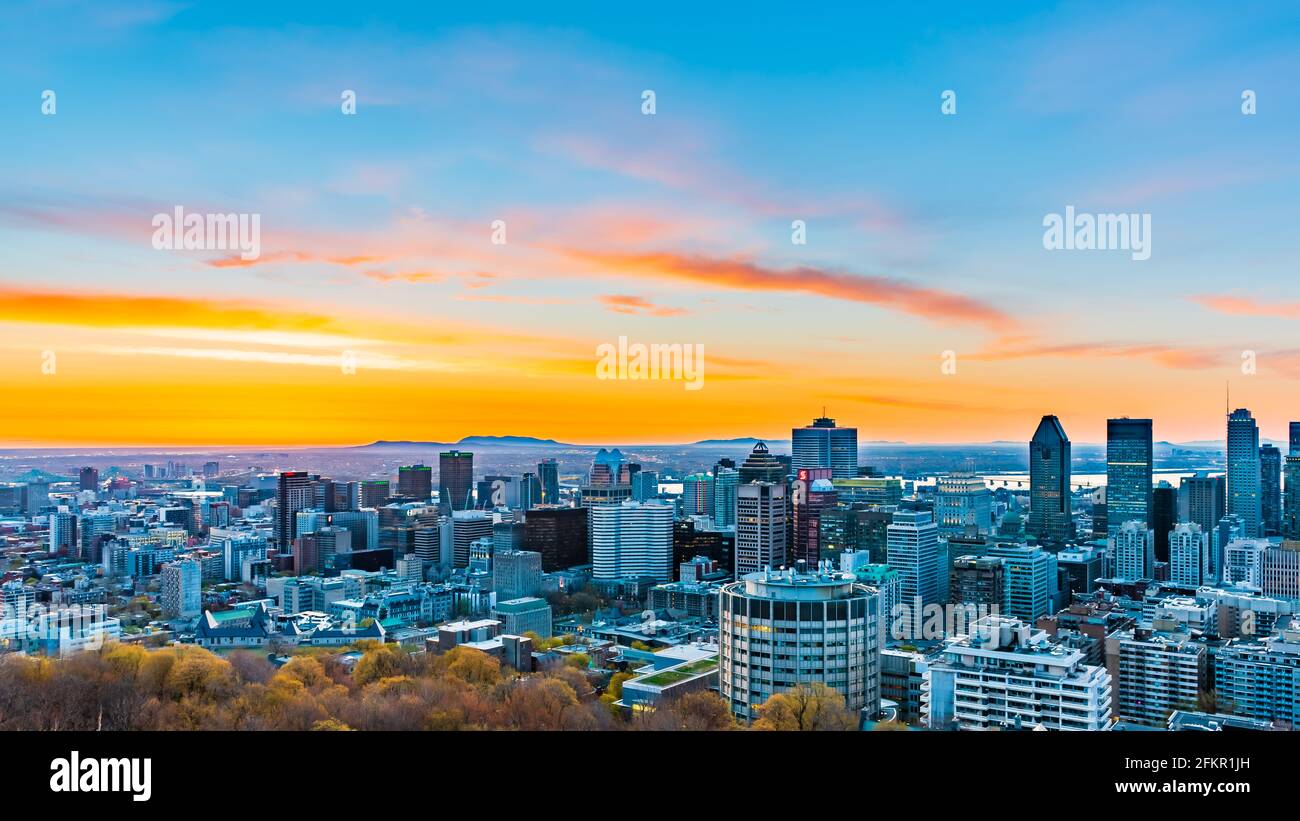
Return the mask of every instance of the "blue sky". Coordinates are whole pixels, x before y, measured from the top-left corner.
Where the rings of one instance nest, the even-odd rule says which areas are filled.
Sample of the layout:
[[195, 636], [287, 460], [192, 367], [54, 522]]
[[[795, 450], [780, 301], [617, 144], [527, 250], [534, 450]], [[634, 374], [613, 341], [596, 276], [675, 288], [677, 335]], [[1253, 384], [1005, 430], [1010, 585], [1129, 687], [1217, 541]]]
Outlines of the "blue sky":
[[[287, 306], [338, 319], [530, 337], [487, 361], [404, 335], [405, 360], [442, 363], [529, 386], [529, 400], [576, 390], [550, 367], [620, 335], [702, 342], [717, 356], [716, 388], [687, 399], [673, 392], [599, 395], [622, 410], [627, 438], [670, 437], [673, 424], [706, 435], [771, 435], [799, 408], [832, 403], [878, 438], [932, 441], [1013, 437], [1051, 411], [1094, 439], [1108, 415], [1156, 415], [1171, 439], [1219, 436], [1224, 381], [1262, 417], [1265, 435], [1280, 436], [1300, 371], [1294, 237], [1300, 120], [1298, 10], [1285, 4], [893, 4], [819, 9], [681, 4], [634, 12], [604, 4], [492, 4], [476, 10], [450, 4], [130, 3], [14, 3], [1, 10], [0, 93], [9, 114], [1, 131], [0, 284], [16, 292], [108, 293]], [[233, 268], [204, 253], [160, 254], [148, 246], [150, 215], [178, 203], [193, 209], [262, 213], [264, 263]], [[1041, 219], [1070, 205], [1088, 212], [1150, 213], [1154, 230], [1152, 259], [1137, 263], [1121, 252], [1045, 252]], [[39, 323], [0, 328], [0, 367], [54, 345], [88, 357], [133, 347], [87, 337], [85, 314], [52, 312]], [[95, 367], [160, 374], [203, 358], [188, 347], [182, 364], [154, 345], [137, 360], [106, 359]], [[550, 436], [572, 409], [542, 400], [534, 432]], [[486, 247], [487, 225], [500, 218], [511, 227], [508, 248]], [[952, 380], [937, 379], [937, 355], [951, 349], [964, 364]], [[41, 90], [57, 91], [57, 115], [39, 116]], [[341, 90], [357, 91], [358, 115], [340, 115]], [[1258, 352], [1258, 373], [1240, 374], [1242, 350]], [[808, 244], [789, 243], [793, 219], [807, 222]], [[783, 400], [756, 410], [761, 380]], [[957, 115], [939, 113], [943, 90], [957, 92]], [[454, 434], [471, 411], [431, 423]], [[1257, 94], [1258, 114], [1241, 114], [1242, 90]], [[657, 94], [655, 116], [640, 113], [643, 89]], [[507, 357], [523, 372], [492, 369]]]

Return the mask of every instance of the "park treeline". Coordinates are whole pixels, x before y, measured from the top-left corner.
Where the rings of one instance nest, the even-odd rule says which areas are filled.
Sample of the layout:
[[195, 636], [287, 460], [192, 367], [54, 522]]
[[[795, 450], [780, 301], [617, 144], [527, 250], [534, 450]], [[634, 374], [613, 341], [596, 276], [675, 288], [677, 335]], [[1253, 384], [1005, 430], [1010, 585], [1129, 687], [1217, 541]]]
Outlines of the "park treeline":
[[[523, 676], [486, 654], [472, 648], [457, 648], [441, 654], [408, 652], [393, 644], [362, 643], [351, 649], [362, 653], [348, 666], [341, 650], [301, 652], [277, 667], [265, 654], [241, 650], [219, 655], [189, 644], [150, 649], [136, 645], [114, 644], [61, 659], [19, 655], [0, 656], [0, 729], [34, 731], [233, 730], [739, 730], [724, 701], [714, 692], [695, 692], [664, 703], [659, 709], [630, 716], [614, 704], [631, 673], [604, 673], [588, 669], [589, 660], [580, 654]], [[854, 729], [857, 720], [834, 691], [818, 686], [770, 698], [754, 725], [754, 729]]]

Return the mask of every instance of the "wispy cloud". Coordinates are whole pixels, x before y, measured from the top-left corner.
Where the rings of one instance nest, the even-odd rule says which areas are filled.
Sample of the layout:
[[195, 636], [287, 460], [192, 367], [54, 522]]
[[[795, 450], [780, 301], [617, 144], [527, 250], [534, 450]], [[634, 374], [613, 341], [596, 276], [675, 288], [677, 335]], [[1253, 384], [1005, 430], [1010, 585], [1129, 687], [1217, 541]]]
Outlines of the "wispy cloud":
[[667, 252], [632, 254], [571, 250], [569, 255], [594, 267], [622, 276], [633, 275], [654, 279], [687, 282], [710, 287], [744, 291], [801, 293], [880, 306], [939, 323], [958, 322], [977, 324], [997, 331], [1006, 331], [1019, 326], [1014, 317], [998, 308], [972, 297], [917, 285], [891, 277], [861, 275], [810, 266], [787, 268], [768, 267], [747, 259], [727, 259]]

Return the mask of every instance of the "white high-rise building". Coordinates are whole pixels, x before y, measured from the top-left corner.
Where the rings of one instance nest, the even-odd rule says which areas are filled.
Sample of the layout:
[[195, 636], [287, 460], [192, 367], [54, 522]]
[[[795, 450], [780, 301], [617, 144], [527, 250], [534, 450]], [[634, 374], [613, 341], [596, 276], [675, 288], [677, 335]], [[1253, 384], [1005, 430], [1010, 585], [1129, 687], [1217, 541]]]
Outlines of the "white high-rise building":
[[969, 635], [950, 640], [942, 659], [928, 670], [928, 689], [923, 695], [922, 711], [925, 723], [932, 728], [956, 727], [963, 730], [1032, 729], [1091, 731], [1106, 729], [1111, 717], [1111, 677], [1105, 667], [1085, 664], [1084, 651], [1053, 644], [1044, 630], [1034, 628], [1017, 619], [987, 615], [973, 625]]
[[1114, 563], [1114, 574], [1116, 578], [1132, 581], [1154, 578], [1154, 531], [1148, 528], [1145, 522], [1140, 520], [1125, 521], [1118, 529], [1113, 529], [1110, 541], [1111, 553]]
[[787, 563], [787, 486], [782, 483], [756, 481], [736, 486], [736, 527], [734, 572], [739, 577], [766, 569], [780, 568]]
[[839, 691], [850, 709], [877, 712], [880, 704], [880, 665], [881, 615], [879, 594], [874, 588], [857, 583], [854, 575], [834, 571], [827, 560], [813, 572], [799, 573], [793, 569], [747, 574], [741, 580], [725, 585], [719, 592], [719, 692], [737, 717], [745, 722], [754, 718], [758, 707], [774, 694], [817, 682]]
[[1210, 565], [1210, 543], [1209, 534], [1203, 531], [1200, 525], [1192, 522], [1181, 522], [1176, 525], [1169, 535], [1170, 575], [1170, 583], [1183, 587], [1197, 588], [1208, 581]]
[[946, 573], [942, 565], [937, 526], [930, 511], [898, 510], [893, 515], [892, 522], [887, 527], [887, 564], [899, 572], [901, 602], [910, 607], [944, 603], [944, 579]]
[[638, 502], [629, 500], [619, 504], [597, 505], [589, 508], [593, 570], [593, 579], [616, 579], [628, 577], [647, 578], [662, 582], [672, 581], [673, 568], [673, 530], [674, 508], [671, 504], [656, 502]]
[[1224, 573], [1222, 582], [1262, 590], [1264, 582], [1264, 557], [1270, 546], [1269, 540], [1264, 539], [1235, 539], [1228, 542], [1224, 550]]

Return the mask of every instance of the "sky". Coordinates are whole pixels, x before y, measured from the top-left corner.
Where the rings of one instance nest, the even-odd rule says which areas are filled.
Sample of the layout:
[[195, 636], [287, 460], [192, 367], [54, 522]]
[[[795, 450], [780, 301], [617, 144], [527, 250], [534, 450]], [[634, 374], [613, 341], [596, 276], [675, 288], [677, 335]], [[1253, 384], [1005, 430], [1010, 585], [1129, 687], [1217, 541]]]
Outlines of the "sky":
[[[1300, 278], [1296, 278], [1300, 168], [1300, 9], [1291, 4], [903, 3], [793, 10], [788, 4], [656, 4], [653, 12], [595, 4], [292, 3], [15, 2], [0, 9], [0, 445], [350, 445], [381, 439], [453, 441], [465, 435], [527, 435], [578, 443], [651, 443], [748, 436], [783, 438], [825, 411], [869, 441], [964, 442], [1029, 439], [1042, 414], [1057, 414], [1074, 441], [1103, 441], [1107, 416], [1153, 417], [1158, 440], [1222, 439], [1225, 399], [1254, 411], [1265, 437], [1284, 438], [1300, 383]], [[1076, 212], [1150, 216], [1150, 259], [1121, 250], [1045, 249], [1044, 217]], [[258, 215], [261, 255], [245, 260], [237, 249], [155, 249], [155, 215], [182, 213]], [[601, 379], [598, 350], [623, 338], [631, 343], [704, 346], [703, 381]]]

